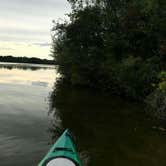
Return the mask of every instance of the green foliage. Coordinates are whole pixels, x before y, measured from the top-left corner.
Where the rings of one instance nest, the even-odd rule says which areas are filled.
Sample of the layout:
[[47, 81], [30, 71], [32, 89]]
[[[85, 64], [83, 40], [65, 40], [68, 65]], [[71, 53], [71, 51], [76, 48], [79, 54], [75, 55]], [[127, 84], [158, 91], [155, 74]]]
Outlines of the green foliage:
[[166, 91], [164, 92], [165, 91], [161, 91], [157, 89], [157, 90], [154, 91], [154, 92], [147, 96], [146, 101], [148, 107], [148, 111], [154, 115], [156, 117], [163, 120], [166, 120]]
[[156, 88], [151, 94], [147, 96], [146, 101], [150, 109], [148, 110], [152, 110], [155, 116], [161, 119], [162, 119], [166, 120], [166, 72], [164, 71], [163, 71], [159, 74], [158, 79], [159, 77], [159, 81]]
[[153, 90], [153, 88], [152, 83], [156, 81], [156, 78], [158, 69], [157, 60], [152, 60], [155, 62], [151, 62], [153, 61], [149, 59], [146, 61], [139, 57], [135, 57], [131, 56], [132, 57], [125, 58], [118, 66], [114, 68], [114, 73], [116, 73], [116, 82], [120, 87], [121, 92], [126, 95], [133, 98], [139, 99], [143, 98], [142, 99]]
[[[103, 49], [103, 40], [101, 34], [103, 30], [101, 18], [103, 17], [96, 17], [96, 15], [101, 15], [101, 11], [96, 7], [92, 10], [89, 8], [87, 8], [83, 11], [81, 11], [74, 15], [74, 19], [73, 22], [63, 26], [59, 27], [58, 32], [58, 38], [55, 39], [54, 46], [54, 55], [57, 62], [57, 63], [61, 64], [59, 70], [60, 68], [60, 73], [64, 75], [66, 77], [73, 83], [71, 84], [87, 84], [84, 80], [93, 76], [101, 62], [103, 58], [101, 55], [102, 55]], [[98, 49], [95, 48], [98, 47]]]
[[[113, 0], [115, 1], [105, 0], [68, 0], [72, 7], [72, 12], [69, 14], [70, 22], [58, 23], [52, 28], [55, 34], [53, 37], [53, 56], [59, 65], [59, 71], [64, 79], [73, 85], [87, 86], [113, 92], [118, 94], [122, 94], [133, 98], [142, 99], [149, 94], [155, 89], [155, 84], [159, 81], [158, 74], [161, 70], [165, 70], [166, 54], [166, 23], [165, 19], [166, 9], [165, 0], [142, 0], [138, 1], [134, 0], [129, 1]], [[164, 89], [165, 81], [161, 81], [159, 85], [159, 89]]]
[[162, 71], [159, 75], [160, 82], [159, 82], [158, 86], [158, 90], [162, 92], [162, 93], [166, 93], [166, 71]]

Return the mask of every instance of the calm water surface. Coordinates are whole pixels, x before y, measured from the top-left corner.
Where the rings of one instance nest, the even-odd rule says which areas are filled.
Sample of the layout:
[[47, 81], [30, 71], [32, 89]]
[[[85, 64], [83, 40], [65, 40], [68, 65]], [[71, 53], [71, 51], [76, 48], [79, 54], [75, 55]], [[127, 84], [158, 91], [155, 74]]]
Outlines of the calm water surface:
[[55, 85], [56, 80], [59, 76], [54, 67], [42, 65], [12, 64], [0, 64], [0, 166], [36, 166], [38, 162], [48, 150], [52, 141], [53, 143], [65, 128], [69, 128], [75, 136], [80, 155], [85, 166], [145, 166], [166, 166], [166, 132], [163, 130], [165, 126], [150, 119], [144, 112], [144, 106], [131, 102], [127, 102], [117, 97], [113, 96], [100, 95], [94, 92], [67, 87], [59, 83]]
[[57, 75], [55, 70], [53, 66], [38, 65], [18, 64], [0, 64], [0, 166], [31, 166], [35, 165], [39, 160], [45, 151], [46, 152], [48, 148], [48, 144], [49, 140], [47, 131], [48, 129], [48, 99], [49, 94], [52, 90], [53, 84]]

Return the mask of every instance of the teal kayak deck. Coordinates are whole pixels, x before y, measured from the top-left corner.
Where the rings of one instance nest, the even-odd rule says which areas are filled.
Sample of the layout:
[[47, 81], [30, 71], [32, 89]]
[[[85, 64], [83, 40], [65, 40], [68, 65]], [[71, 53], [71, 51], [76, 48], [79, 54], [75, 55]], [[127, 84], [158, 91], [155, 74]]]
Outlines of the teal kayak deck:
[[49, 161], [53, 159], [63, 157], [61, 158], [66, 158], [72, 161], [77, 165], [75, 166], [82, 166], [82, 164], [78, 156], [74, 142], [72, 137], [69, 131], [70, 130], [65, 130], [65, 132], [63, 133], [52, 147], [45, 157], [44, 158], [38, 165], [39, 166], [45, 166]]

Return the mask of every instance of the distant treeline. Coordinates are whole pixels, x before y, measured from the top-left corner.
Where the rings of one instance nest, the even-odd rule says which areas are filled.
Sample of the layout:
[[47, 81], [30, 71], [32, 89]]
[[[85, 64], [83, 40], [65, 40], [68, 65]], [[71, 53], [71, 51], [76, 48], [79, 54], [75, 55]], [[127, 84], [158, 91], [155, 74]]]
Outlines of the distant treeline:
[[46, 59], [42, 59], [34, 57], [30, 58], [26, 57], [20, 57], [6, 56], [0, 56], [0, 62], [6, 62], [21, 63], [27, 63], [42, 64], [55, 64], [55, 61]]

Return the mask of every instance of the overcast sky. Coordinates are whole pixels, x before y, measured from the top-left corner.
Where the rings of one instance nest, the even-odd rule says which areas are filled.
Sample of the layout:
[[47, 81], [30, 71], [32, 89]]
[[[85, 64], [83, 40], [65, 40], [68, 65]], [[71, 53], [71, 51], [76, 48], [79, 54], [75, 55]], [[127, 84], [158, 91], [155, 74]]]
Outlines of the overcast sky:
[[0, 0], [0, 55], [5, 55], [22, 56], [26, 56], [31, 57], [33, 56], [41, 58], [49, 58], [50, 50], [51, 37], [50, 36], [50, 30], [52, 26], [52, 20], [57, 20], [61, 18], [63, 19], [65, 18], [65, 14], [70, 12], [70, 7], [67, 0]]

